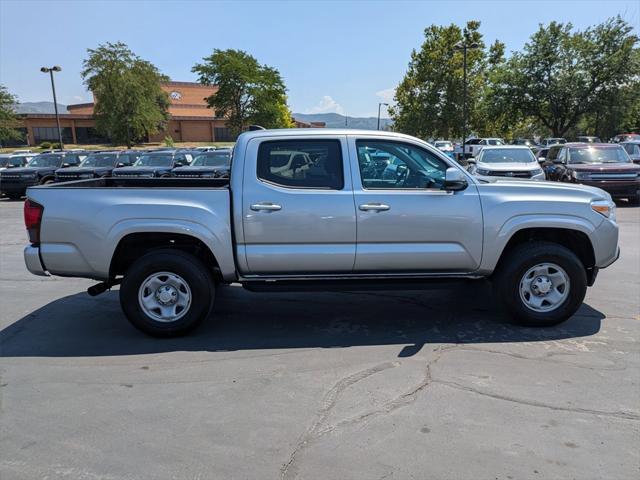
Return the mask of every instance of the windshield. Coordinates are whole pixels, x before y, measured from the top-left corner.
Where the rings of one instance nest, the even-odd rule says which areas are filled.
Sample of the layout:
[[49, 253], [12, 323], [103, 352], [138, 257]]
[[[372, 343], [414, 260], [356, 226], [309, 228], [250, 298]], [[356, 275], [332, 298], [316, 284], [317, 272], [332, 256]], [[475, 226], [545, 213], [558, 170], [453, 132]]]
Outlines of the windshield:
[[90, 155], [79, 165], [82, 167], [110, 167], [114, 165], [117, 159], [117, 156], [113, 154], [93, 154], [95, 155]]
[[536, 161], [534, 156], [530, 149], [518, 148], [502, 148], [498, 149], [484, 149], [481, 151], [479, 161], [483, 163], [530, 163]]
[[63, 157], [62, 155], [48, 154], [42, 154], [35, 157], [29, 162], [28, 167], [60, 167], [62, 163]]
[[201, 154], [196, 157], [194, 161], [191, 165], [194, 166], [204, 166], [221, 167], [225, 167], [229, 165], [230, 159], [230, 155], [227, 153], [208, 153], [206, 154]]
[[621, 147], [591, 147], [573, 148], [570, 149], [569, 158], [569, 163], [573, 164], [588, 163], [596, 164], [599, 163], [630, 163], [631, 161], [625, 150]]
[[156, 167], [171, 166], [173, 161], [173, 154], [155, 154], [153, 155], [143, 155], [135, 162], [134, 166], [152, 166]]

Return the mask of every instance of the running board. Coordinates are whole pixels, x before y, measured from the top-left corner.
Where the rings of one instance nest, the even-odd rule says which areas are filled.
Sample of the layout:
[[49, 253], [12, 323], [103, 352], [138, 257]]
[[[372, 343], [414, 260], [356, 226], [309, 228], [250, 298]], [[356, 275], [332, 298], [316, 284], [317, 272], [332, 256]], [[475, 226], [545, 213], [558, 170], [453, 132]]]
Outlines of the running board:
[[249, 291], [258, 292], [280, 291], [295, 292], [320, 291], [336, 292], [343, 291], [398, 290], [408, 290], [445, 289], [453, 286], [477, 282], [482, 279], [463, 277], [433, 277], [435, 278], [411, 279], [363, 279], [359, 280], [351, 278], [343, 280], [336, 279], [290, 280], [250, 281], [242, 281], [242, 286]]

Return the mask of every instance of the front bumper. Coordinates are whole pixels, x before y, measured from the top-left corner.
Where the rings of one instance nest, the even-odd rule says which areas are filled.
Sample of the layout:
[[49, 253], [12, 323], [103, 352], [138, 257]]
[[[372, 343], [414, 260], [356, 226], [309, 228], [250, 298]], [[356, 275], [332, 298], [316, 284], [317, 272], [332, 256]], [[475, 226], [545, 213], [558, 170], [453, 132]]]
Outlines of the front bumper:
[[39, 248], [31, 245], [24, 248], [24, 256], [25, 264], [29, 272], [35, 275], [40, 276], [49, 276], [41, 262], [39, 251]]
[[0, 179], [0, 194], [5, 195], [25, 194], [28, 187], [37, 185], [39, 184], [37, 180], [27, 182], [21, 181], [16, 182], [4, 180]]
[[634, 196], [640, 194], [640, 181], [624, 181], [602, 180], [597, 181], [595, 180], [579, 180], [579, 183], [585, 185], [599, 188], [607, 192], [614, 198], [626, 198], [630, 196]]

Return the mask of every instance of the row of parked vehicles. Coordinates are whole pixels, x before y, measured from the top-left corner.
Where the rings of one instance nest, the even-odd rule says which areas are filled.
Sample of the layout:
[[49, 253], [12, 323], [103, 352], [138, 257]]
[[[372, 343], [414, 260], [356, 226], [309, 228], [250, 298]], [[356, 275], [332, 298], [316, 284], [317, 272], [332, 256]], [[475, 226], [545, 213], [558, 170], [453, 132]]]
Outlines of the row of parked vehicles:
[[[549, 139], [558, 142], [535, 148], [527, 144], [507, 145], [499, 138], [475, 139], [473, 153], [459, 160], [469, 172], [477, 176], [492, 177], [507, 177], [519, 179], [546, 180], [584, 184], [600, 188], [608, 192], [613, 198], [626, 198], [633, 204], [640, 204], [640, 137], [620, 143], [606, 143], [586, 141], [574, 142], [567, 142], [563, 139]], [[440, 149], [438, 141], [433, 144]]]
[[119, 150], [105, 151], [92, 151], [72, 150], [50, 151], [37, 154], [29, 152], [16, 152], [0, 157], [0, 194], [15, 199], [24, 196], [27, 188], [31, 186], [104, 177], [151, 178], [183, 177], [194, 178], [228, 178], [231, 155], [231, 148], [202, 147], [195, 149]]

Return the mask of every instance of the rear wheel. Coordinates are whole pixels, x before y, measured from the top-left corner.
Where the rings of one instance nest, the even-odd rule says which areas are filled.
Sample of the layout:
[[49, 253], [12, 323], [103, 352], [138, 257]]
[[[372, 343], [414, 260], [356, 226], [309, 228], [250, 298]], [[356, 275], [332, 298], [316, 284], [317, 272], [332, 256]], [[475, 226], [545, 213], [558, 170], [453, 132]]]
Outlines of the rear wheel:
[[571, 317], [581, 305], [586, 293], [587, 281], [585, 268], [579, 258], [567, 248], [551, 242], [533, 242], [517, 246], [502, 260], [496, 275], [494, 288], [497, 288], [504, 305], [516, 323], [529, 326], [548, 326], [557, 324]]
[[640, 205], [640, 193], [637, 193], [637, 194], [628, 198], [629, 203], [632, 205]]
[[187, 253], [170, 249], [163, 249], [146, 254], [136, 261], [126, 272], [120, 290], [120, 301], [122, 309], [129, 320], [135, 327], [148, 334], [161, 337], [167, 337], [183, 335], [198, 325], [210, 313], [215, 294], [215, 286], [210, 274], [200, 260]]

